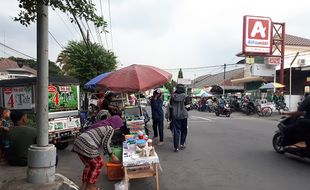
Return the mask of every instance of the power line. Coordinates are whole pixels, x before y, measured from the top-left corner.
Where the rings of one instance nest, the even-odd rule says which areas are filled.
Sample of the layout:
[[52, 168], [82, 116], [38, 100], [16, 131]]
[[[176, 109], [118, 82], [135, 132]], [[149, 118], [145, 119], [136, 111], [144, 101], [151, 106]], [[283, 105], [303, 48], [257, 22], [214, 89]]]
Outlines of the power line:
[[9, 49], [22, 55], [29, 58], [36, 60], [37, 59], [33, 57], [19, 51], [15, 49], [4, 44], [0, 42], [0, 46], [1, 45]]
[[97, 28], [94, 24], [94, 26], [97, 36], [98, 40], [100, 44], [100, 45], [104, 47], [103, 44], [102, 40], [98, 27]]
[[[105, 40], [107, 48], [108, 50], [109, 48], [107, 37], [107, 33], [105, 28], [105, 24], [103, 27], [104, 37], [105, 35]], [[104, 21], [103, 9], [102, 6], [102, 0], [99, 1], [100, 5], [101, 15]]]
[[[292, 53], [284, 55], [285, 57], [289, 56], [288, 57], [292, 56], [293, 57], [297, 54], [295, 53]], [[302, 50], [304, 51], [299, 51], [299, 53], [301, 53], [310, 52], [310, 50]]]
[[86, 19], [85, 20], [86, 24], [88, 29], [89, 30], [91, 35], [94, 42], [96, 42], [96, 41], [94, 37], [91, 29], [90, 28], [88, 23]]
[[[219, 67], [224, 67], [224, 64], [220, 65], [214, 65], [210, 66], [198, 67], [193, 67], [181, 68], [183, 70], [190, 70], [205, 69]], [[169, 69], [162, 69], [165, 70], [179, 70], [180, 68], [171, 68]], [[226, 64], [226, 66], [235, 66], [238, 64], [234, 63], [232, 64]]]
[[65, 22], [64, 20], [58, 12], [54, 9], [54, 10], [58, 16], [60, 18], [67, 29], [72, 35], [73, 36], [75, 36], [68, 26]]
[[114, 46], [113, 43], [113, 39], [112, 26], [111, 11], [110, 0], [108, 0], [108, 4], [109, 14], [109, 18], [110, 26], [108, 27], [110, 27], [111, 41], [111, 45], [112, 51]]
[[4, 52], [3, 53], [9, 56], [14, 56], [10, 54], [8, 54], [4, 49], [0, 51]]
[[58, 41], [53, 34], [49, 31], [48, 30], [49, 33], [58, 45], [63, 49], [65, 48], [58, 42]]

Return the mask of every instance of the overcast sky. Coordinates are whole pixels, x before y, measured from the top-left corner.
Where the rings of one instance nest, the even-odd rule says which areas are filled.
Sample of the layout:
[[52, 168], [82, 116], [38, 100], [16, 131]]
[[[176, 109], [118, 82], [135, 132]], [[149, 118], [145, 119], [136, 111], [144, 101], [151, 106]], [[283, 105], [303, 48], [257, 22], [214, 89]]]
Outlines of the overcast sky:
[[[288, 34], [296, 35], [301, 37], [310, 38], [310, 1], [302, 0], [289, 1], [269, 0], [252, 1], [248, 0], [221, 1], [193, 0], [110, 0], [111, 6], [113, 45], [113, 50], [117, 56], [120, 65], [125, 66], [136, 63], [156, 66], [163, 69], [197, 67], [234, 63], [240, 59], [234, 55], [241, 51], [243, 15], [269, 16], [273, 21], [286, 23], [286, 30]], [[33, 57], [36, 57], [36, 27], [34, 23], [28, 29], [10, 18], [18, 14], [18, 0], [1, 0], [0, 23], [0, 42], [5, 44]], [[81, 40], [81, 36], [78, 32], [77, 27], [70, 23], [67, 16], [58, 11], [49, 10], [49, 29], [62, 46], [66, 46], [69, 40]], [[184, 70], [185, 77], [192, 78], [205, 74], [219, 72], [221, 68], [212, 69]], [[49, 59], [55, 61], [61, 50], [60, 46], [49, 35]], [[0, 57], [15, 56], [22, 56], [0, 46]], [[105, 18], [109, 24], [108, 7], [108, 0], [101, 0]], [[111, 49], [111, 34], [107, 34], [108, 47], [105, 41], [105, 35], [101, 34], [105, 47]], [[91, 41], [99, 42], [95, 30], [91, 25], [93, 37]], [[100, 14], [99, 0], [92, 0], [97, 4], [97, 8]], [[175, 74], [177, 70], [167, 70]]]

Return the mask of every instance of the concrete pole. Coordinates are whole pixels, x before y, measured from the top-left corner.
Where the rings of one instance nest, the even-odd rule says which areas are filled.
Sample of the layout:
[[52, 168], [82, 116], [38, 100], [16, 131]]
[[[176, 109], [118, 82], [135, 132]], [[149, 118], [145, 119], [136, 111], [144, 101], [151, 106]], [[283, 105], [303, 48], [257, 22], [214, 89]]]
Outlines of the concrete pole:
[[[43, 147], [48, 145], [48, 6], [38, 6], [37, 31], [37, 55], [38, 67], [37, 80], [36, 89], [37, 95], [36, 110], [37, 116], [36, 114], [37, 124], [37, 145]], [[39, 8], [43, 8], [40, 11]]]
[[291, 88], [292, 83], [291, 79], [292, 81], [292, 69], [290, 64], [290, 71], [289, 69], [290, 73], [289, 84], [290, 85], [289, 90], [290, 91], [289, 98], [289, 108], [291, 111], [291, 92], [292, 86]]
[[289, 83], [290, 86], [289, 91], [290, 91], [289, 98], [289, 108], [291, 111], [291, 98], [292, 84], [292, 67], [291, 69], [292, 65], [298, 56], [299, 54], [299, 53], [298, 51], [290, 64], [290, 77], [289, 81], [290, 85]]
[[28, 158], [27, 181], [35, 184], [44, 184], [54, 182], [55, 178], [56, 149], [53, 145], [49, 145], [48, 134], [48, 6], [43, 4], [43, 1], [38, 1], [37, 10], [37, 55], [38, 67], [36, 89], [36, 111], [37, 133], [37, 144], [30, 147], [28, 151]]
[[224, 71], [223, 75], [224, 73], [224, 77], [223, 90], [223, 96], [225, 96], [225, 87], [226, 73], [226, 64], [224, 64]]

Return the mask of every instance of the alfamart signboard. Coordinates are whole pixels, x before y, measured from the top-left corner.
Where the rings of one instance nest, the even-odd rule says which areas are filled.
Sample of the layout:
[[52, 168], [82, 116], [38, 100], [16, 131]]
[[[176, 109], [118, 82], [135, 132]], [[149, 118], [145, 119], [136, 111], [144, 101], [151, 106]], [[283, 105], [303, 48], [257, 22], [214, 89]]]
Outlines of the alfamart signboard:
[[245, 54], [249, 54], [253, 53], [257, 54], [271, 54], [272, 48], [272, 21], [271, 19], [267, 17], [251, 16], [244, 16], [243, 31], [243, 53]]

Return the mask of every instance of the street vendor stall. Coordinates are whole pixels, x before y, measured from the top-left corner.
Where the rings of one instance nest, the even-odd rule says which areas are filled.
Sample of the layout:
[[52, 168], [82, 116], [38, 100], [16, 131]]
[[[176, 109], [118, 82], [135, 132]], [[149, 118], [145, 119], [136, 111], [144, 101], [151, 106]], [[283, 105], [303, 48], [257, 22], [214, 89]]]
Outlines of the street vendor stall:
[[[156, 181], [156, 189], [159, 190], [159, 158], [152, 144], [152, 140], [148, 138], [145, 132], [145, 118], [142, 107], [138, 106], [139, 107], [125, 107], [124, 109], [126, 124], [130, 134], [126, 136], [126, 140], [123, 144], [123, 154], [122, 158], [124, 173], [124, 178], [126, 182], [126, 189], [128, 189], [128, 180], [133, 179], [152, 177], [155, 177]], [[154, 88], [158, 88], [171, 80], [172, 76], [171, 74], [156, 67], [145, 65], [138, 65], [134, 64], [113, 72], [98, 82], [97, 85], [115, 91], [128, 93], [145, 91]]]
[[156, 190], [159, 190], [159, 158], [152, 144], [152, 139], [145, 140], [143, 135], [139, 133], [138, 139], [134, 139], [130, 138], [125, 141], [123, 145], [123, 158], [124, 176], [126, 188], [128, 190], [128, 183], [130, 179], [137, 179], [142, 178], [155, 177]]

